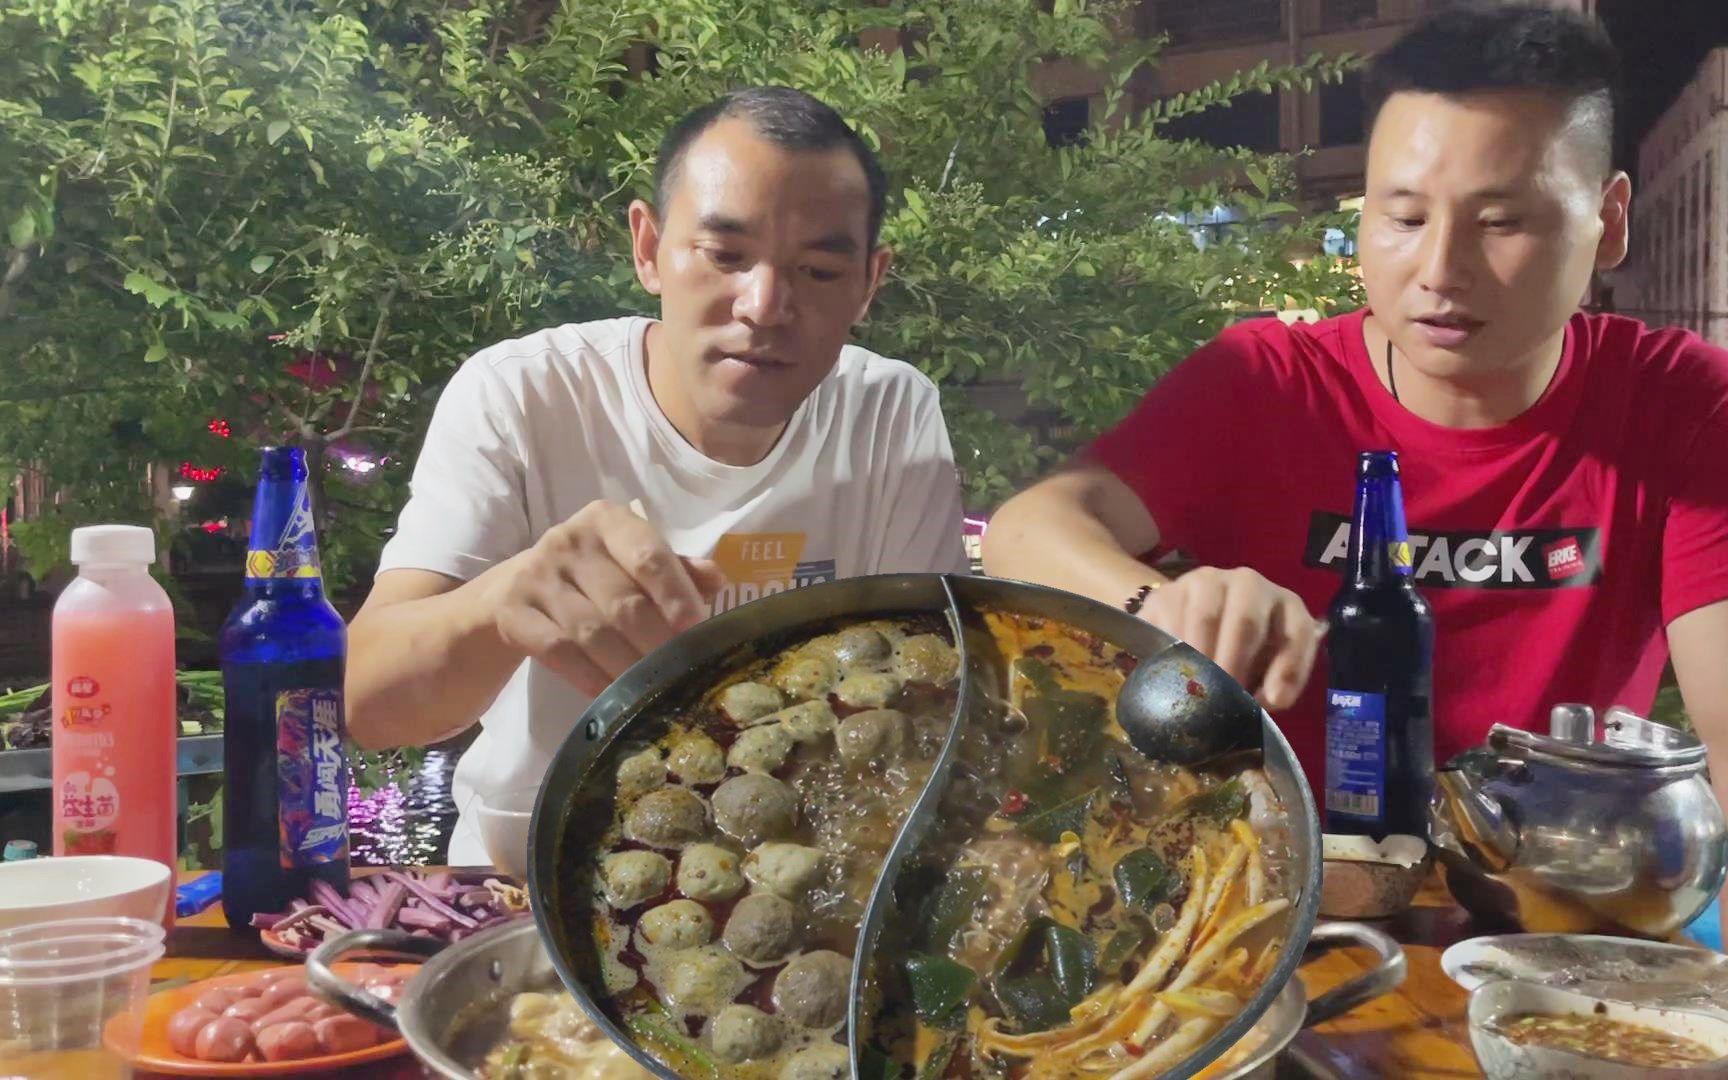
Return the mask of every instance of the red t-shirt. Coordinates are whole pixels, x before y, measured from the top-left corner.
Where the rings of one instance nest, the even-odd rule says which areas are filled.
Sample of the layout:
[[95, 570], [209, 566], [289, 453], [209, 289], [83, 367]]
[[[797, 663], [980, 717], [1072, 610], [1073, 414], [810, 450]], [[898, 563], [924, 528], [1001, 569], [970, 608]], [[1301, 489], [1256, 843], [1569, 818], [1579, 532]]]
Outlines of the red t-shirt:
[[[1578, 314], [1568, 323], [1564, 355], [1550, 387], [1526, 413], [1493, 429], [1457, 430], [1429, 423], [1406, 411], [1379, 381], [1362, 337], [1364, 311], [1309, 325], [1261, 319], [1234, 326], [1161, 379], [1124, 421], [1098, 439], [1087, 452], [1139, 494], [1161, 532], [1158, 557], [1174, 549], [1212, 567], [1248, 566], [1298, 595], [1322, 617], [1343, 578], [1358, 451], [1387, 448], [1398, 451], [1418, 588], [1432, 605], [1436, 626], [1434, 681], [1437, 763], [1483, 741], [1495, 721], [1546, 732], [1549, 708], [1562, 701], [1649, 711], [1668, 653], [1664, 625], [1690, 610], [1728, 598], [1728, 353], [1685, 331], [1653, 330], [1627, 318]], [[1318, 793], [1325, 788], [1324, 652], [1298, 704], [1277, 718]]]

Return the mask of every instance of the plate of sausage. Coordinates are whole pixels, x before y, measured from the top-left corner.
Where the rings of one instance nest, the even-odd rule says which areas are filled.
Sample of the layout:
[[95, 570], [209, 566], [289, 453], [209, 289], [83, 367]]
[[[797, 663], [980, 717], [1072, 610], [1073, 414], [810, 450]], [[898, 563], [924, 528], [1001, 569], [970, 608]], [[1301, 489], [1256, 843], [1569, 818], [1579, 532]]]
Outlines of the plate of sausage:
[[[219, 976], [152, 994], [147, 1002], [137, 1052], [125, 1055], [123, 1033], [114, 1026], [128, 1018], [116, 1017], [105, 1034], [111, 1048], [129, 1058], [134, 1066], [167, 1074], [201, 1077], [280, 1076], [334, 1069], [381, 1060], [405, 1052], [407, 1043], [395, 1034], [312, 996], [300, 967], [284, 967]], [[343, 963], [334, 966], [347, 980], [389, 1000], [395, 1000], [417, 966]]]

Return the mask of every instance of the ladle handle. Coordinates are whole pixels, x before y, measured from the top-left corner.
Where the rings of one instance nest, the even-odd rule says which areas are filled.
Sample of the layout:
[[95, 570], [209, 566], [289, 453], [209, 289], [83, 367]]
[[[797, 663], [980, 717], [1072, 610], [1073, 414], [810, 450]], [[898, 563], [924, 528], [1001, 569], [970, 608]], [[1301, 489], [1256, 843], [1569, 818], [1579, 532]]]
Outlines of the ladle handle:
[[376, 995], [351, 983], [335, 972], [332, 965], [347, 954], [363, 951], [369, 954], [389, 954], [420, 959], [426, 959], [442, 950], [447, 943], [440, 939], [414, 936], [398, 930], [364, 929], [348, 932], [324, 941], [305, 960], [307, 983], [317, 996], [355, 1015], [392, 1030], [397, 1030], [395, 1005]]
[[1407, 969], [1406, 956], [1400, 945], [1385, 933], [1361, 923], [1335, 922], [1316, 925], [1308, 941], [1308, 949], [1322, 951], [1334, 948], [1354, 946], [1367, 948], [1377, 953], [1378, 961], [1371, 969], [1320, 995], [1309, 1002], [1303, 1026], [1309, 1026], [1327, 1021], [1373, 999], [1395, 990], [1405, 980]]

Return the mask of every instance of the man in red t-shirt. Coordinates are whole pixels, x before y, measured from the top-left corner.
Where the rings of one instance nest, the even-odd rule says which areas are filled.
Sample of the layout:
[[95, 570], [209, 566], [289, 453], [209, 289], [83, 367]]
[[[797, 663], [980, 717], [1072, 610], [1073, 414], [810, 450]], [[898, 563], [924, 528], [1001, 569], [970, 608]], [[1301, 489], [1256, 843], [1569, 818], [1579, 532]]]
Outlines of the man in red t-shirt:
[[[1317, 791], [1324, 787], [1323, 678], [1310, 678], [1325, 627], [1317, 620], [1341, 584], [1359, 450], [1399, 451], [1417, 585], [1434, 609], [1436, 760], [1480, 743], [1495, 721], [1545, 731], [1550, 706], [1564, 701], [1648, 711], [1670, 650], [1686, 705], [1709, 751], [1718, 797], [1728, 804], [1728, 353], [1688, 333], [1576, 310], [1596, 270], [1617, 266], [1627, 252], [1630, 181], [1611, 167], [1614, 48], [1585, 18], [1531, 6], [1452, 11], [1429, 18], [1374, 61], [1367, 80], [1373, 121], [1358, 247], [1369, 308], [1310, 326], [1257, 319], [1231, 328], [1160, 380], [1128, 418], [1097, 441], [1073, 466], [1011, 500], [992, 522], [983, 547], [987, 572], [1043, 582], [1120, 605], [1152, 585], [1141, 614], [1211, 655], [1274, 711]], [[1175, 551], [1202, 565], [1172, 582], [1149, 567]]]

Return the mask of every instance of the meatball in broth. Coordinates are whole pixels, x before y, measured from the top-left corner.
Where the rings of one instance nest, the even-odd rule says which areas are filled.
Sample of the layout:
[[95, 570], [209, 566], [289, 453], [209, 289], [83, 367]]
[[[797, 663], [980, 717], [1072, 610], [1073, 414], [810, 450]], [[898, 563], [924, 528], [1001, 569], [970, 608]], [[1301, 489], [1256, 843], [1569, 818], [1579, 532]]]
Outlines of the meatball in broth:
[[662, 732], [651, 746], [620, 750], [615, 769], [616, 817], [594, 840], [592, 932], [610, 1010], [646, 1051], [683, 1076], [701, 1073], [715, 1080], [775, 1080], [849, 1075], [845, 1038], [857, 933], [873, 883], [913, 801], [930, 780], [944, 732], [954, 724], [958, 659], [944, 620], [923, 616], [840, 626], [767, 656], [701, 689], [697, 700], [658, 714]]

